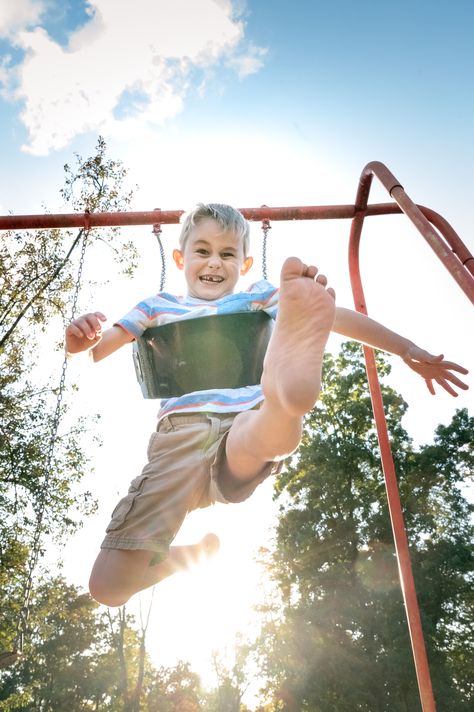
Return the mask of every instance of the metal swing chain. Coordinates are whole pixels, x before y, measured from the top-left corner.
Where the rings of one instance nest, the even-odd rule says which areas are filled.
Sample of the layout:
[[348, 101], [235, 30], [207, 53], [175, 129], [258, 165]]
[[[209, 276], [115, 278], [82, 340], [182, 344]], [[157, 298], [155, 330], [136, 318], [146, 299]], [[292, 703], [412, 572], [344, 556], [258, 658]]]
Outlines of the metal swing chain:
[[[163, 291], [165, 283], [166, 277], [166, 260], [165, 253], [161, 238], [162, 232], [161, 223], [154, 223], [152, 231], [156, 238], [158, 243], [160, 253], [161, 265], [159, 292]], [[156, 211], [160, 211], [160, 209], [155, 209]]]
[[[61, 417], [62, 403], [65, 387], [66, 375], [69, 358], [65, 355], [62, 366], [55, 409], [52, 421], [51, 434], [45, 465], [45, 474], [42, 494], [37, 511], [36, 525], [32, 543], [32, 553], [29, 562], [22, 607], [20, 611], [17, 628], [15, 649], [11, 655], [12, 663], [23, 651], [24, 638], [30, 613], [30, 603], [33, 584], [33, 575], [39, 560], [41, 538], [43, 531], [43, 522], [46, 503], [46, 492], [49, 484], [58, 429]], [[72, 303], [70, 321], [75, 318], [80, 290], [86, 249], [90, 230], [82, 228], [81, 233], [82, 243], [76, 280]]]
[[268, 276], [267, 271], [267, 243], [268, 233], [271, 228], [270, 219], [263, 219], [262, 222], [263, 239], [262, 246], [262, 275], [263, 279], [267, 280]]

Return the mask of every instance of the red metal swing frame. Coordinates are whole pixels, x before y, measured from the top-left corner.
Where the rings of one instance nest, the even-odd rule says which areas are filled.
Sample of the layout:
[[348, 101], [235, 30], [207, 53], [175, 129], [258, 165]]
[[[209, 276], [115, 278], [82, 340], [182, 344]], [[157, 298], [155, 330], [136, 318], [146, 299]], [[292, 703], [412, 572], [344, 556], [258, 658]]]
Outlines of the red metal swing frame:
[[[404, 212], [427, 242], [470, 300], [474, 304], [474, 258], [452, 227], [442, 216], [430, 209], [413, 203], [393, 174], [381, 162], [370, 162], [362, 171], [354, 205], [242, 208], [241, 213], [250, 221], [280, 221], [326, 219], [352, 219], [349, 243], [349, 270], [356, 311], [367, 314], [359, 266], [359, 247], [365, 216], [384, 215]], [[376, 423], [402, 591], [407, 617], [421, 704], [423, 712], [435, 712], [436, 709], [411, 564], [395, 469], [386, 423], [381, 392], [373, 349], [363, 346], [373, 410]], [[6, 216], [0, 216], [0, 230], [67, 228], [77, 227], [88, 229], [96, 227], [168, 224], [178, 224], [183, 210], [166, 211], [154, 210], [143, 212], [90, 213]], [[378, 178], [395, 202], [367, 205], [374, 175]]]

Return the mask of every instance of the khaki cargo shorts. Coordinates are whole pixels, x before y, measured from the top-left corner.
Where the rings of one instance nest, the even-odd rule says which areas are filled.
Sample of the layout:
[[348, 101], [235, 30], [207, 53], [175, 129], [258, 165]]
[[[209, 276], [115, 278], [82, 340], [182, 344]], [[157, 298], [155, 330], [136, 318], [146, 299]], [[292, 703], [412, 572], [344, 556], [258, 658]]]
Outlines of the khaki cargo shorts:
[[187, 513], [199, 508], [206, 507], [216, 502], [241, 502], [248, 498], [259, 484], [270, 475], [278, 473], [282, 469], [283, 462], [269, 462], [255, 478], [248, 482], [234, 484], [224, 476], [228, 473], [225, 451], [226, 438], [236, 414], [217, 414], [198, 413], [186, 415], [173, 414], [160, 421], [156, 432], [152, 434], [148, 448], [148, 462], [140, 475], [132, 481], [127, 495], [121, 499], [113, 512], [102, 547], [116, 549], [142, 549], [157, 552], [152, 562], [154, 564], [167, 557], [170, 544], [176, 535]]

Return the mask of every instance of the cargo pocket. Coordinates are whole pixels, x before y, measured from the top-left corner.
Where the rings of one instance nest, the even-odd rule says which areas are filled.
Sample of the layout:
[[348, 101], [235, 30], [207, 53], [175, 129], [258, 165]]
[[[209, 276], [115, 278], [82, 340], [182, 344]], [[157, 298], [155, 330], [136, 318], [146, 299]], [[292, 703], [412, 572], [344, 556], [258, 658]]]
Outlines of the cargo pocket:
[[120, 528], [124, 522], [131, 510], [137, 497], [141, 491], [144, 483], [148, 476], [143, 474], [133, 479], [131, 483], [127, 495], [121, 499], [113, 511], [112, 514], [111, 520], [106, 530], [106, 532], [114, 531]]
[[157, 431], [153, 432], [150, 438], [147, 449], [147, 456], [149, 463], [153, 459], [156, 454], [158, 446], [158, 441], [162, 439], [161, 433]]

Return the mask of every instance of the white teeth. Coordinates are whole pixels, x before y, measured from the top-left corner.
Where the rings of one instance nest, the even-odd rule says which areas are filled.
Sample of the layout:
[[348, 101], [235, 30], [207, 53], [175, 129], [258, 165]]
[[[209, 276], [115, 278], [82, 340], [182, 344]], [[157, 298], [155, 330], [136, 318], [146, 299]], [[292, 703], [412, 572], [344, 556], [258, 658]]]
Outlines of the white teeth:
[[200, 278], [201, 281], [206, 281], [215, 283], [219, 283], [223, 281], [223, 277], [206, 275], [201, 277]]

